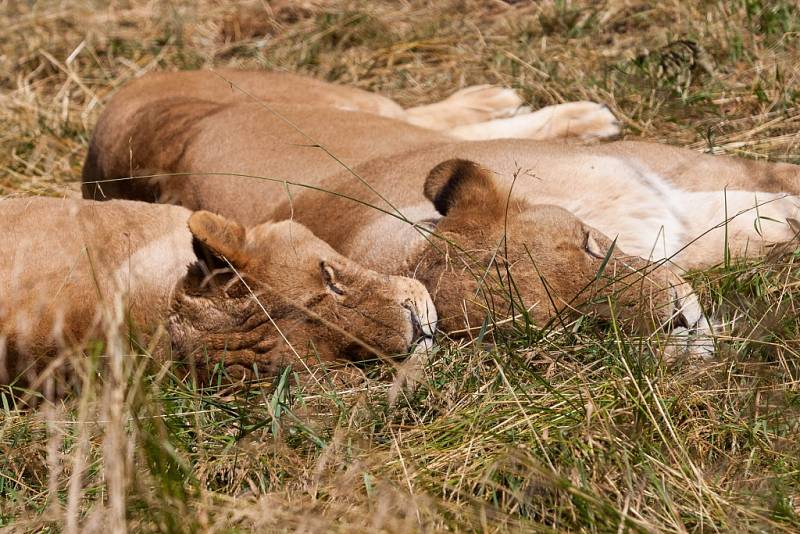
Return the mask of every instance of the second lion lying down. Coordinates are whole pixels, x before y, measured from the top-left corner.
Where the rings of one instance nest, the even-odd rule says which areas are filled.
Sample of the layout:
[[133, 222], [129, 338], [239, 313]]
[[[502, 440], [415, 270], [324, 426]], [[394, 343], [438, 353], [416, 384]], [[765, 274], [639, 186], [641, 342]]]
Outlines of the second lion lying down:
[[428, 347], [436, 325], [436, 313], [428, 293], [419, 281], [379, 274], [343, 257], [300, 224], [289, 221], [265, 223], [246, 230], [235, 222], [207, 212], [192, 212], [182, 207], [121, 201], [107, 203], [40, 198], [0, 200], [0, 243], [8, 253], [0, 258], [0, 338], [6, 339], [4, 365], [0, 366], [0, 384], [21, 379], [31, 385], [61, 349], [82, 348], [88, 340], [121, 330], [127, 317], [147, 335], [155, 326], [165, 322], [177, 358], [193, 358], [202, 373], [221, 363], [233, 379], [254, 373], [269, 375], [290, 362], [310, 364], [342, 357], [355, 360], [371, 357], [407, 353], [417, 341]]

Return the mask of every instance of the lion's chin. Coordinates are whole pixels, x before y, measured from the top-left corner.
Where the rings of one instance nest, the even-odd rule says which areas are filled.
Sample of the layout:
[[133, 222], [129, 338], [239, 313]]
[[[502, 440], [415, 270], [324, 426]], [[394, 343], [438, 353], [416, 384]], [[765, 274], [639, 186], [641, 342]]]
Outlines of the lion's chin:
[[412, 347], [411, 354], [413, 355], [417, 354], [421, 352], [426, 353], [431, 350], [434, 346], [434, 341], [432, 337], [423, 337]]

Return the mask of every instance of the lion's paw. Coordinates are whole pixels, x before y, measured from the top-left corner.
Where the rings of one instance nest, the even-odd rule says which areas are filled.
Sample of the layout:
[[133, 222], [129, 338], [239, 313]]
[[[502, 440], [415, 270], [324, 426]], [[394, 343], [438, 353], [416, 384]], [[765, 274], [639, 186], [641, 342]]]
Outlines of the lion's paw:
[[587, 101], [580, 101], [551, 106], [540, 111], [551, 110], [550, 127], [552, 137], [561, 138], [577, 137], [583, 141], [603, 140], [619, 136], [621, 131], [620, 124], [614, 115], [606, 105]]
[[512, 89], [498, 86], [486, 85], [477, 85], [465, 88], [456, 92], [447, 98], [443, 102], [453, 107], [471, 111], [474, 115], [473, 122], [481, 122], [498, 118], [510, 117], [517, 113], [522, 105], [522, 98]]
[[452, 128], [449, 132], [453, 137], [470, 140], [482, 140], [508, 138], [543, 140], [577, 138], [583, 141], [601, 140], [617, 136], [620, 132], [620, 125], [616, 118], [606, 106], [592, 102], [572, 102], [547, 107], [528, 113], [519, 113], [511, 117], [495, 119], [480, 123], [474, 123]]
[[754, 193], [751, 203], [742, 207], [741, 212], [734, 215], [733, 222], [728, 224], [733, 227], [741, 238], [756, 242], [761, 241], [769, 243], [786, 243], [796, 239], [800, 228], [798, 221], [800, 217], [800, 199], [795, 196], [783, 194]]

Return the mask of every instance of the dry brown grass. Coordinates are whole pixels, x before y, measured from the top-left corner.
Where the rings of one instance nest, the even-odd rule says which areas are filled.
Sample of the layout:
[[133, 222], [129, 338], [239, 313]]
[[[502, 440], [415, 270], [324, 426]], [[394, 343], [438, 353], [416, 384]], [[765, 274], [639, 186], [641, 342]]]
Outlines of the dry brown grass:
[[[391, 409], [386, 401], [388, 369], [368, 368], [369, 378], [344, 386], [329, 373], [301, 388], [283, 380], [242, 392], [199, 391], [164, 367], [113, 344], [83, 362], [100, 370], [84, 372], [83, 394], [34, 412], [15, 409], [13, 396], [0, 395], [0, 525], [15, 531], [139, 530], [404, 532], [413, 530], [796, 531], [800, 526], [800, 385], [796, 255], [695, 274], [695, 282], [707, 307], [723, 319], [739, 318], [737, 329], [722, 343], [720, 360], [705, 367], [659, 365], [645, 348], [586, 323], [575, 334], [521, 329], [499, 337], [493, 347], [446, 345], [426, 373], [425, 385]], [[80, 166], [93, 125], [108, 96], [127, 81], [150, 70], [227, 66], [288, 70], [381, 92], [407, 104], [425, 103], [472, 83], [497, 83], [517, 87], [533, 107], [583, 98], [607, 102], [624, 122], [625, 135], [752, 157], [799, 161], [800, 11], [790, 0], [668, 0], [656, 4], [638, 0], [513, 2], [464, 0], [380, 2], [251, 2], [243, 6], [211, 1], [0, 1], [0, 194], [76, 194]], [[714, 60], [714, 74], [696, 72], [688, 89], [636, 63], [636, 58], [679, 38], [700, 43]]]

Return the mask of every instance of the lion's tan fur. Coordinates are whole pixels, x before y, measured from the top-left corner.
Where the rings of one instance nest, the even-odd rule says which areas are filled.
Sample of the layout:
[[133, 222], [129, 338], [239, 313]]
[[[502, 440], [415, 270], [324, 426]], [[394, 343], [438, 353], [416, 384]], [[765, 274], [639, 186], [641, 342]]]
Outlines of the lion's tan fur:
[[[455, 157], [475, 160], [495, 173], [495, 178], [506, 187], [514, 180], [514, 195], [538, 203], [558, 204], [608, 235], [617, 237], [621, 248], [646, 258], [670, 257], [680, 269], [704, 267], [721, 261], [726, 241], [734, 256], [762, 253], [765, 246], [793, 236], [784, 219], [797, 216], [796, 202], [784, 193], [800, 193], [797, 166], [701, 155], [688, 150], [648, 143], [622, 142], [587, 147], [518, 139], [459, 142], [440, 132], [413, 126], [397, 105], [379, 95], [288, 74], [223, 71], [218, 74], [199, 72], [149, 75], [120, 90], [99, 122], [84, 171], [84, 181], [163, 171], [186, 171], [198, 175], [188, 178], [167, 178], [103, 184], [102, 192], [90, 184], [83, 187], [89, 197], [115, 196], [177, 202], [193, 208], [211, 207], [250, 225], [288, 212], [287, 189], [299, 201], [307, 195], [280, 182], [284, 181], [345, 191], [379, 204], [383, 202], [344, 166], [355, 167], [384, 198], [422, 218], [435, 215], [421, 192], [428, 170], [443, 160]], [[380, 235], [387, 240], [387, 230], [400, 224], [368, 208], [351, 205], [336, 218], [342, 224], [326, 225], [324, 217], [302, 219], [336, 247], [350, 251], [354, 227], [360, 228], [352, 249], [369, 257], [382, 255], [380, 246], [368, 245]], [[448, 120], [446, 101], [413, 109], [419, 111], [439, 106], [428, 118], [445, 131], [454, 122], [466, 127], [479, 127], [456, 106]], [[338, 202], [327, 196], [325, 201], [314, 200], [316, 210], [340, 210]], [[203, 171], [236, 173], [261, 177], [234, 176], [212, 177], [199, 175]], [[396, 242], [383, 255], [393, 255]]]
[[[129, 329], [128, 317], [137, 332], [147, 335], [156, 325], [165, 324], [180, 358], [196, 357], [199, 368], [222, 361], [234, 375], [248, 374], [255, 368], [266, 375], [299, 356], [308, 362], [406, 352], [419, 334], [430, 335], [437, 319], [429, 296], [420, 282], [373, 273], [339, 254], [297, 222], [266, 223], [247, 230], [233, 222], [206, 212], [193, 213], [181, 207], [124, 201], [100, 202], [37, 198], [0, 200], [0, 242], [9, 252], [0, 261], [0, 333], [5, 341], [4, 360], [0, 372], [1, 382], [39, 371], [60, 349], [85, 346], [86, 340]], [[196, 251], [209, 257], [198, 258]]]
[[[249, 225], [268, 219], [295, 218], [337, 249], [375, 269], [422, 278], [434, 296], [447, 331], [476, 326], [492, 303], [477, 294], [474, 280], [505, 279], [499, 265], [513, 265], [524, 304], [540, 322], [568, 304], [593, 277], [590, 270], [600, 265], [586, 253], [586, 234], [607, 245], [614, 236], [618, 244], [609, 267], [614, 272], [643, 268], [644, 261], [624, 256], [623, 250], [645, 259], [670, 258], [676, 270], [714, 264], [722, 258], [726, 244], [734, 255], [761, 253], [766, 245], [793, 236], [784, 220], [795, 216], [795, 201], [780, 194], [796, 191], [797, 168], [697, 155], [689, 151], [625, 142], [590, 147], [540, 141], [546, 134], [525, 135], [533, 139], [490, 139], [519, 134], [516, 117], [419, 128], [380, 97], [291, 75], [223, 72], [220, 76], [203, 73], [149, 75], [123, 89], [111, 102], [97, 126], [84, 170], [84, 194], [96, 198], [107, 196], [174, 202], [195, 209], [212, 209]], [[434, 208], [424, 192], [431, 168], [454, 157], [480, 163], [471, 172], [474, 194], [457, 202], [462, 208], [446, 214]], [[686, 284], [666, 267], [651, 266], [649, 275], [638, 278], [661, 324], [676, 316], [689, 298], [693, 328], [702, 315]], [[92, 182], [157, 171], [186, 173], [190, 176], [153, 178], [101, 184], [102, 191]], [[559, 138], [570, 126], [554, 114], [548, 131]], [[454, 141], [456, 128], [473, 129], [470, 138], [491, 138], [483, 141]], [[440, 123], [448, 113], [446, 105], [430, 115]], [[425, 236], [425, 227], [439, 220], [435, 237]], [[454, 252], [453, 242], [470, 253]], [[741, 212], [742, 216], [725, 223], [725, 219]]]

